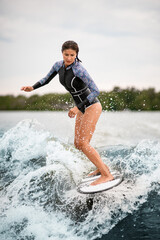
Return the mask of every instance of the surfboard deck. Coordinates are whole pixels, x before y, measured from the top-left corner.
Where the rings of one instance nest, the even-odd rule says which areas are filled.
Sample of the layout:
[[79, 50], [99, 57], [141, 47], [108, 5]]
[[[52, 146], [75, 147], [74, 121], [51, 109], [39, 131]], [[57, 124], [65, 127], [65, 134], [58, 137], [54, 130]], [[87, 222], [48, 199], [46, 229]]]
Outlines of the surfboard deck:
[[95, 179], [93, 180], [81, 183], [77, 186], [77, 191], [84, 194], [92, 194], [101, 192], [106, 191], [112, 188], [117, 186], [118, 185], [123, 181], [123, 177], [120, 175], [116, 175], [118, 176], [114, 176], [114, 180], [106, 182], [107, 183], [103, 183], [95, 185], [92, 186], [91, 184]]

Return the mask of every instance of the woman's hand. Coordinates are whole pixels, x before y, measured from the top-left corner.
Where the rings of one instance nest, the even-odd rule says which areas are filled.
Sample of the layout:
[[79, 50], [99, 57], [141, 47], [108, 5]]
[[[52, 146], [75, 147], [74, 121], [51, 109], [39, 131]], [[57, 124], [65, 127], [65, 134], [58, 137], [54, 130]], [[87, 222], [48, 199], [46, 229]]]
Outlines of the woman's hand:
[[31, 86], [24, 86], [20, 89], [23, 91], [29, 92], [34, 90], [35, 89]]
[[68, 115], [70, 118], [74, 118], [78, 112], [79, 110], [76, 106], [75, 107], [70, 109], [68, 113]]

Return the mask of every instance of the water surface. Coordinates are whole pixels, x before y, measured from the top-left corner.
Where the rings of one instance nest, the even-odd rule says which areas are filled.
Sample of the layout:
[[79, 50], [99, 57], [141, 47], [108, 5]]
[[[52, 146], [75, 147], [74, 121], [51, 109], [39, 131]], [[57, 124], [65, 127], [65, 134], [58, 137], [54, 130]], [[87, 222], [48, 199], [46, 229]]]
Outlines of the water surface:
[[109, 112], [103, 113], [97, 125], [96, 131], [91, 143], [99, 152], [104, 161], [113, 170], [120, 172], [124, 175], [124, 181], [118, 186], [108, 191], [101, 193], [89, 195], [85, 195], [81, 194], [76, 191], [76, 186], [81, 179], [89, 172], [95, 168], [93, 166], [84, 155], [74, 148], [73, 144], [74, 138], [74, 119], [69, 119], [66, 112], [16, 112], [0, 112], [0, 165], [1, 181], [0, 186], [1, 208], [0, 239], [10, 240], [15, 239], [34, 240], [56, 240], [61, 239], [78, 240], [107, 239], [112, 240], [123, 239], [127, 240], [134, 239], [151, 239], [158, 240], [160, 235], [160, 209], [159, 205], [160, 199], [160, 112]]

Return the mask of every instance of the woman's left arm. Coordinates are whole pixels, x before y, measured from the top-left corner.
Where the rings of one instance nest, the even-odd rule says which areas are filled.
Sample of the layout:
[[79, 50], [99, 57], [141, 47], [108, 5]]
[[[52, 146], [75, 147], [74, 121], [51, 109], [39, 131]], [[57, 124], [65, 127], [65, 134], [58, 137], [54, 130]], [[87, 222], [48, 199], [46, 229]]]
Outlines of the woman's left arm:
[[88, 73], [86, 69], [82, 66], [83, 65], [79, 63], [78, 66], [76, 66], [73, 70], [75, 75], [78, 77], [87, 85], [91, 92], [87, 97], [88, 98], [84, 101], [87, 102], [87, 99], [91, 104], [95, 98], [96, 97], [98, 96], [100, 92], [98, 88], [95, 83], [91, 77]]

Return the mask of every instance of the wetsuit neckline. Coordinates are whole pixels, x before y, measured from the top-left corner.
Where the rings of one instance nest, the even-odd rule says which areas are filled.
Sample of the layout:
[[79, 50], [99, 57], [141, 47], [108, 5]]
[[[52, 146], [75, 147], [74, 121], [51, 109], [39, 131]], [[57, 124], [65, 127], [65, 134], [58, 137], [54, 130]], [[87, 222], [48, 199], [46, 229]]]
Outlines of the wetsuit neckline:
[[71, 68], [76, 64], [77, 60], [75, 58], [75, 61], [71, 64], [66, 67], [65, 68], [64, 60], [63, 63], [63, 67], [66, 69], [64, 70], [69, 70]]

